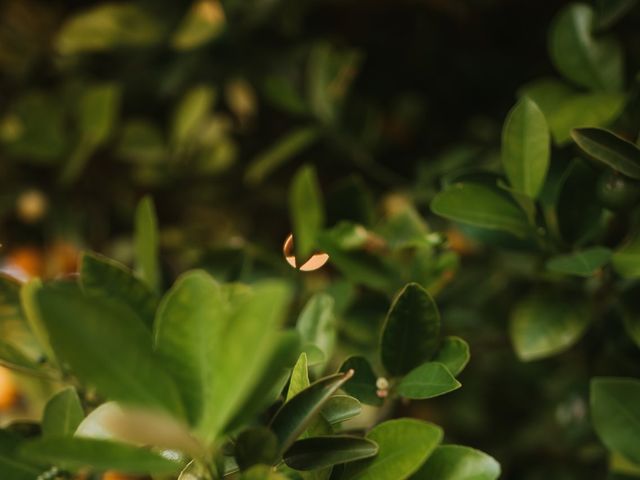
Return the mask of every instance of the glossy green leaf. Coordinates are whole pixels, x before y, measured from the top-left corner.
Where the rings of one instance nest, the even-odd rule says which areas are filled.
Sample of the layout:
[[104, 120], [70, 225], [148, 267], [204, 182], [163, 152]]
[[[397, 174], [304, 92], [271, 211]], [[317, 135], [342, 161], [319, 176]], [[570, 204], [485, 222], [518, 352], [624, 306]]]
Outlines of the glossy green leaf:
[[482, 185], [468, 183], [470, 184], [457, 184], [437, 194], [430, 204], [433, 212], [448, 219], [484, 228], [508, 232], [520, 237], [526, 237], [530, 230], [526, 217], [522, 210], [507, 197], [498, 191]]
[[223, 32], [225, 25], [225, 16], [220, 2], [216, 0], [199, 0], [193, 2], [171, 39], [172, 46], [177, 50], [190, 50], [201, 46], [216, 38]]
[[254, 465], [261, 464], [271, 465], [277, 460], [278, 450], [278, 439], [272, 431], [265, 427], [254, 427], [241, 432], [236, 439], [234, 452], [236, 460], [240, 469], [245, 470]]
[[572, 137], [576, 143], [587, 155], [596, 160], [631, 178], [640, 179], [640, 148], [634, 144], [618, 136], [607, 130], [596, 128], [581, 128], [572, 130]]
[[640, 381], [629, 378], [600, 377], [592, 379], [590, 391], [591, 418], [595, 429], [598, 435], [607, 448], [622, 455], [635, 463], [640, 463]]
[[276, 170], [280, 168], [293, 159], [317, 141], [320, 137], [321, 131], [315, 127], [303, 127], [294, 130], [288, 133], [265, 151], [254, 158], [249, 164], [245, 173], [245, 181], [253, 185], [261, 183]]
[[300, 356], [293, 369], [289, 383], [286, 399], [285, 401], [289, 401], [293, 397], [299, 393], [310, 385], [307, 362], [307, 355], [303, 352]]
[[360, 403], [356, 398], [346, 395], [335, 395], [330, 398], [321, 411], [322, 417], [331, 425], [335, 425], [355, 417], [360, 414], [362, 408]]
[[182, 402], [177, 388], [173, 380], [160, 364], [156, 355], [152, 350], [151, 336], [148, 330], [131, 311], [128, 307], [113, 299], [85, 296], [78, 287], [72, 284], [54, 284], [33, 290], [33, 303], [58, 359], [69, 365], [78, 378], [108, 398], [137, 406], [164, 410], [179, 417], [184, 413]]
[[281, 453], [287, 450], [290, 445], [298, 438], [315, 417], [322, 409], [332, 395], [346, 382], [351, 378], [354, 372], [349, 372], [332, 375], [319, 380], [300, 392], [281, 407], [272, 420], [271, 427], [278, 437]]
[[27, 459], [21, 458], [18, 454], [18, 450], [22, 441], [20, 437], [6, 430], [0, 429], [0, 478], [11, 480], [34, 480], [42, 473], [44, 469], [33, 464]]
[[438, 351], [433, 359], [434, 362], [438, 362], [442, 364], [450, 371], [453, 376], [458, 376], [466, 366], [470, 359], [470, 351], [469, 346], [466, 341], [461, 338], [454, 336], [449, 336], [444, 338]]
[[300, 264], [309, 257], [317, 243], [317, 237], [324, 222], [324, 213], [319, 185], [315, 169], [309, 165], [299, 169], [293, 180], [289, 194], [289, 204], [291, 219], [293, 227], [294, 243], [296, 258]]
[[415, 474], [411, 476], [411, 480], [495, 480], [499, 478], [501, 471], [500, 465], [495, 459], [483, 452], [468, 447], [456, 445], [443, 445], [437, 447], [421, 468]]
[[44, 323], [35, 297], [37, 293], [41, 291], [42, 287], [42, 282], [38, 279], [33, 279], [23, 284], [20, 290], [20, 297], [22, 309], [30, 330], [33, 334], [45, 355], [48, 360], [52, 362], [57, 362], [57, 358], [52, 348], [48, 330]]
[[512, 311], [510, 321], [510, 334], [517, 356], [524, 361], [530, 361], [548, 357], [565, 351], [578, 341], [590, 323], [590, 317], [585, 304], [559, 295], [533, 295], [519, 302]]
[[391, 375], [403, 375], [431, 358], [435, 353], [439, 344], [440, 322], [440, 316], [436, 305], [430, 294], [418, 284], [412, 283], [405, 286], [399, 293], [391, 306], [386, 318], [382, 331], [381, 344], [381, 359], [384, 366]]
[[117, 298], [131, 307], [134, 312], [139, 315], [144, 323], [151, 328], [153, 324], [157, 302], [157, 298], [147, 285], [138, 278], [127, 267], [120, 263], [98, 254], [84, 252], [80, 261], [80, 282], [85, 294]]
[[509, 181], [516, 191], [523, 193], [532, 198], [537, 197], [544, 183], [549, 166], [550, 156], [550, 135], [545, 116], [533, 100], [523, 97], [509, 113], [504, 125], [502, 135], [502, 162]]
[[409, 478], [425, 461], [432, 453], [441, 441], [443, 433], [441, 428], [433, 424], [413, 419], [398, 419], [387, 421], [376, 426], [365, 436], [379, 445], [379, 451], [375, 458], [347, 465], [342, 480], [399, 480]]
[[135, 224], [134, 247], [136, 266], [136, 270], [144, 282], [155, 292], [159, 291], [161, 284], [161, 274], [158, 256], [159, 246], [158, 222], [154, 203], [151, 197], [146, 196], [141, 199], [136, 208], [135, 217]]
[[62, 27], [55, 40], [55, 46], [59, 53], [68, 55], [89, 52], [103, 51], [123, 47], [141, 47], [150, 45], [160, 40], [162, 35], [162, 28], [154, 17], [147, 11], [134, 4], [104, 3], [80, 12], [69, 19]]
[[25, 443], [21, 449], [22, 456], [53, 464], [75, 471], [85, 468], [91, 468], [99, 470], [116, 470], [123, 473], [138, 474], [161, 473], [175, 473], [181, 469], [180, 463], [170, 460], [148, 450], [112, 441], [69, 437], [53, 437]]
[[443, 364], [435, 362], [427, 362], [410, 371], [397, 385], [397, 390], [398, 394], [406, 398], [415, 399], [424, 399], [431, 398], [445, 394], [455, 390], [461, 387], [461, 385], [447, 368]]
[[333, 353], [336, 337], [336, 321], [333, 309], [334, 307], [334, 300], [329, 294], [319, 293], [313, 296], [307, 303], [300, 314], [297, 321], [296, 327], [300, 334], [303, 344], [311, 344], [319, 348], [324, 355], [324, 359], [330, 359]]
[[597, 37], [593, 36], [595, 17], [593, 9], [588, 5], [581, 3], [572, 3], [559, 12], [555, 18], [551, 27], [549, 38], [549, 46], [551, 57], [557, 69], [567, 78], [581, 86], [596, 90], [619, 90], [623, 87], [624, 63], [622, 50], [616, 41], [608, 37]]
[[68, 387], [58, 393], [49, 400], [45, 407], [42, 423], [42, 434], [44, 438], [55, 437], [65, 437], [72, 436], [84, 418], [84, 412], [77, 393], [74, 387]]
[[640, 277], [640, 235], [634, 234], [632, 238], [621, 247], [613, 253], [611, 259], [613, 267], [618, 274], [625, 278], [635, 278]]
[[611, 257], [612, 253], [608, 248], [602, 247], [594, 247], [580, 251], [574, 252], [569, 254], [552, 257], [546, 264], [547, 269], [555, 272], [579, 276], [588, 277], [593, 275], [604, 265], [608, 262]]
[[326, 468], [338, 464], [346, 463], [373, 457], [378, 453], [378, 447], [376, 443], [367, 439], [351, 436], [333, 436], [313, 437], [296, 441], [283, 455], [283, 459], [288, 466], [296, 470], [314, 470]]
[[377, 389], [376, 385], [377, 377], [368, 361], [364, 357], [358, 356], [352, 356], [345, 361], [340, 368], [340, 372], [346, 372], [353, 369], [354, 374], [350, 381], [342, 387], [344, 391], [353, 396], [361, 402], [369, 405], [378, 406], [382, 405], [383, 401], [376, 393]]
[[275, 282], [259, 284], [235, 298], [226, 298], [225, 293], [208, 274], [202, 271], [194, 271], [181, 276], [159, 306], [155, 333], [156, 347], [166, 361], [167, 367], [179, 384], [192, 421], [206, 439], [211, 440], [223, 429], [259, 381], [260, 376], [266, 367], [264, 363], [272, 353], [289, 298], [289, 292], [285, 285]]

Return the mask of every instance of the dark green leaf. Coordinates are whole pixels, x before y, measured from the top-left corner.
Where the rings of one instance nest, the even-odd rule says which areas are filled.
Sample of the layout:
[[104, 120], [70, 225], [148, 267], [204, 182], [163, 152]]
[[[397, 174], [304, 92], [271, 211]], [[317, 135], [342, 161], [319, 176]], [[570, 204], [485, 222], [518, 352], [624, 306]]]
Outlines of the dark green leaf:
[[381, 359], [384, 366], [391, 375], [403, 375], [431, 358], [435, 353], [439, 343], [440, 317], [436, 304], [428, 292], [418, 284], [412, 283], [406, 286], [397, 296], [390, 308], [382, 330], [381, 345]]
[[609, 28], [633, 9], [637, 2], [637, 0], [599, 0], [596, 2], [597, 8], [597, 23], [598, 29], [605, 29]]
[[458, 445], [444, 445], [437, 448], [418, 471], [409, 478], [413, 480], [495, 480], [500, 476], [501, 470], [499, 463], [490, 456], [478, 450]]
[[4, 430], [0, 430], [0, 478], [8, 480], [35, 480], [43, 471], [43, 469], [34, 465], [27, 460], [19, 457], [18, 450], [22, 440], [19, 436]]
[[469, 361], [470, 357], [470, 351], [469, 346], [465, 340], [455, 336], [449, 336], [444, 338], [440, 347], [433, 360], [442, 364], [445, 365], [452, 375], [457, 376], [461, 373]]
[[273, 470], [273, 468], [269, 466], [263, 465], [257, 465], [252, 467], [248, 470], [240, 475], [239, 480], [289, 480], [288, 477]]
[[341, 480], [395, 480], [409, 478], [425, 461], [432, 453], [442, 439], [443, 433], [439, 426], [413, 419], [397, 419], [384, 422], [375, 427], [367, 434], [366, 438], [378, 444], [379, 448], [378, 454], [375, 458], [354, 463], [347, 466]]
[[415, 399], [425, 399], [439, 396], [457, 389], [461, 387], [461, 385], [443, 364], [435, 362], [428, 362], [410, 371], [399, 383], [397, 387], [398, 394], [406, 398]]
[[345, 384], [342, 388], [348, 393], [363, 403], [375, 406], [380, 406], [383, 402], [381, 398], [376, 395], [377, 389], [376, 385], [377, 377], [368, 361], [364, 357], [354, 356], [347, 359], [340, 368], [340, 372], [346, 372], [353, 369], [354, 374], [350, 381]]
[[80, 261], [80, 283], [86, 294], [108, 297], [114, 297], [129, 305], [134, 312], [138, 314], [146, 325], [151, 328], [153, 324], [157, 302], [157, 298], [147, 285], [138, 278], [125, 266], [116, 261], [98, 254], [84, 252]]
[[628, 378], [613, 378], [601, 377], [592, 379], [590, 393], [591, 417], [595, 429], [598, 435], [607, 448], [622, 455], [635, 463], [640, 463], [640, 381]]
[[619, 275], [625, 278], [635, 278], [640, 277], [640, 235], [634, 234], [631, 239], [616, 251], [613, 254], [612, 259], [611, 257], [613, 267]]
[[528, 361], [544, 358], [560, 353], [568, 349], [580, 339], [590, 322], [590, 318], [586, 306], [581, 302], [558, 295], [534, 295], [520, 301], [512, 311], [510, 322], [510, 334], [516, 353], [521, 360]]
[[321, 413], [324, 418], [329, 424], [334, 425], [350, 419], [360, 414], [361, 410], [361, 404], [357, 399], [347, 395], [333, 395], [322, 409]]
[[332, 395], [346, 382], [352, 377], [353, 371], [348, 371], [323, 378], [317, 381], [299, 393], [281, 407], [272, 420], [271, 427], [278, 437], [281, 453], [285, 451], [302, 433], [324, 406]]
[[137, 205], [135, 216], [135, 228], [134, 245], [136, 265], [136, 270], [144, 282], [155, 292], [159, 291], [161, 283], [161, 276], [158, 256], [159, 242], [158, 223], [154, 204], [151, 197], [146, 196]]
[[504, 195], [493, 189], [482, 185], [468, 183], [470, 184], [457, 184], [446, 190], [436, 195], [431, 204], [431, 209], [436, 214], [452, 220], [488, 229], [505, 231], [520, 237], [526, 237], [530, 230], [525, 214], [519, 207]]
[[49, 400], [45, 407], [42, 423], [42, 434], [44, 438], [55, 437], [71, 437], [84, 418], [84, 412], [77, 393], [74, 387], [68, 387], [58, 393]]
[[110, 469], [125, 473], [135, 474], [164, 473], [176, 473], [181, 467], [180, 463], [170, 460], [148, 450], [128, 445], [105, 440], [65, 437], [53, 437], [44, 439], [27, 442], [20, 448], [22, 455], [26, 458], [31, 458], [60, 466], [66, 469], [77, 470], [85, 468], [92, 468], [98, 470], [105, 470]]
[[582, 3], [573, 3], [564, 8], [555, 18], [551, 27], [549, 39], [549, 45], [551, 57], [555, 65], [564, 76], [581, 86], [597, 90], [619, 90], [623, 87], [624, 62], [622, 50], [616, 41], [607, 37], [594, 37], [593, 33], [595, 17], [593, 10], [590, 6]]
[[261, 464], [271, 465], [277, 460], [278, 450], [278, 439], [272, 431], [264, 427], [256, 427], [244, 431], [238, 435], [235, 444], [235, 458], [241, 470], [245, 470], [254, 465]]
[[317, 243], [317, 237], [324, 222], [324, 213], [319, 185], [315, 169], [309, 165], [299, 169], [293, 180], [289, 195], [289, 205], [294, 238], [295, 255], [299, 266], [309, 257]]
[[592, 158], [631, 178], [640, 179], [640, 148], [607, 130], [599, 128], [579, 128], [573, 130], [571, 134], [577, 145], [587, 154]]
[[350, 436], [323, 436], [309, 438], [296, 441], [284, 454], [283, 459], [288, 466], [297, 470], [314, 470], [326, 468], [335, 465], [365, 459], [376, 455], [378, 451], [378, 445], [371, 440]]
[[537, 197], [544, 183], [549, 166], [550, 156], [550, 138], [548, 126], [544, 115], [535, 102], [524, 96], [510, 112], [504, 124], [502, 135], [502, 162], [509, 181], [515, 190], [533, 198]]
[[611, 250], [603, 247], [594, 247], [584, 250], [571, 253], [572, 254], [561, 255], [551, 258], [546, 264], [547, 269], [555, 272], [579, 276], [588, 277], [593, 275], [604, 265], [608, 262], [612, 254]]

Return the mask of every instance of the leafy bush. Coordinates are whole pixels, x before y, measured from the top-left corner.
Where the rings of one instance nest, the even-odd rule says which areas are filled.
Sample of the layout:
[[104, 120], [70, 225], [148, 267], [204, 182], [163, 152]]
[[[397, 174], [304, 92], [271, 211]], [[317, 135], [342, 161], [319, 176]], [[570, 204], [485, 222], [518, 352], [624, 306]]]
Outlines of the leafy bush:
[[[640, 324], [638, 294], [640, 271], [640, 104], [638, 8], [633, 0], [543, 6], [525, 1], [515, 9], [502, 0], [370, 6], [366, 13], [348, 3], [297, 1], [228, 1], [95, 3], [79, 6], [12, 1], [0, 6], [0, 63], [6, 95], [0, 118], [4, 196], [0, 202], [6, 252], [0, 284], [0, 363], [16, 372], [24, 405], [0, 419], [0, 478], [70, 478], [114, 472], [184, 480], [244, 479], [441, 480], [632, 478], [640, 476]], [[345, 26], [326, 26], [339, 18]]]

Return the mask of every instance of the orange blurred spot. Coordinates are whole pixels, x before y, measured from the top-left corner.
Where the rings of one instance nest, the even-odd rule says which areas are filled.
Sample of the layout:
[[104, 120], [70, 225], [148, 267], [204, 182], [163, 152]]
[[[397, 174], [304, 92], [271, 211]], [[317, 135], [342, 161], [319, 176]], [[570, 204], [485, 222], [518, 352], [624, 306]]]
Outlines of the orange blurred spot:
[[79, 249], [75, 245], [62, 241], [58, 241], [49, 247], [46, 252], [46, 265], [45, 272], [47, 277], [54, 277], [62, 275], [66, 275], [77, 272], [79, 255]]
[[102, 475], [102, 480], [139, 480], [149, 478], [147, 477], [136, 476], [126, 475], [121, 473], [115, 472], [107, 472]]
[[461, 255], [471, 255], [477, 252], [479, 247], [476, 243], [467, 237], [459, 230], [455, 228], [451, 228], [446, 232], [449, 248], [455, 252]]
[[6, 261], [6, 267], [17, 270], [23, 273], [28, 277], [40, 276], [43, 271], [43, 260], [41, 252], [36, 247], [20, 247], [10, 251]]
[[319, 269], [328, 261], [329, 255], [323, 252], [319, 252], [313, 255], [298, 268], [297, 265], [294, 253], [293, 236], [291, 233], [285, 241], [283, 247], [283, 253], [287, 262], [291, 266], [305, 272]]
[[4, 411], [8, 410], [15, 405], [18, 399], [18, 393], [15, 382], [11, 373], [7, 368], [0, 367], [0, 411]]

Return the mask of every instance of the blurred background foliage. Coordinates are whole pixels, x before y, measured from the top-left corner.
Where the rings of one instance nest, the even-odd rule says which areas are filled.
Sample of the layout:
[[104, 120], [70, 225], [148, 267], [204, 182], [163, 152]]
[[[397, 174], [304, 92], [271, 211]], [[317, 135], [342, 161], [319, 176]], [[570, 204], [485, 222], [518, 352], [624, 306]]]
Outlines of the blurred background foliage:
[[[371, 354], [392, 293], [407, 281], [417, 280], [437, 296], [445, 330], [469, 341], [473, 359], [461, 378], [464, 388], [442, 399], [399, 405], [395, 413], [433, 420], [446, 428], [448, 440], [482, 449], [500, 461], [506, 479], [605, 479], [609, 457], [590, 427], [587, 414], [588, 380], [595, 375], [640, 376], [640, 352], [626, 334], [617, 311], [605, 310], [577, 346], [560, 356], [531, 363], [519, 362], [509, 339], [508, 318], [516, 301], [549, 278], [539, 271], [541, 257], [524, 242], [448, 223], [430, 213], [428, 205], [440, 187], [480, 168], [495, 173], [500, 167], [500, 136], [505, 115], [523, 89], [534, 98], [546, 84], [539, 79], [558, 77], [547, 48], [549, 25], [565, 3], [524, 0], [224, 0], [111, 2], [4, 0], [0, 4], [0, 235], [3, 269], [18, 277], [54, 277], [75, 272], [79, 250], [96, 250], [130, 265], [134, 250], [132, 235], [135, 205], [145, 193], [154, 196], [159, 219], [163, 288], [186, 268], [203, 267], [224, 281], [248, 281], [275, 275], [289, 277], [299, 288], [299, 306], [312, 292], [327, 291], [334, 296], [340, 331], [338, 365], [348, 352]], [[624, 46], [626, 94], [606, 92], [591, 96], [579, 85], [561, 93], [579, 104], [550, 126], [562, 159], [576, 153], [567, 143], [575, 109], [603, 127], [619, 119], [618, 130], [635, 140], [639, 118], [640, 14], [633, 1], [605, 0], [595, 5], [603, 24]], [[290, 230], [288, 185], [302, 164], [314, 164], [324, 197], [328, 226], [340, 225], [322, 244], [335, 260], [314, 274], [296, 272], [282, 260], [282, 244]], [[0, 418], [40, 417], [43, 385], [0, 370], [0, 382], [6, 384], [0, 403]], [[577, 295], [576, 308], [586, 308], [573, 282], [555, 281], [553, 295]], [[588, 207], [577, 194], [568, 194], [579, 223]], [[354, 245], [367, 247], [360, 255], [339, 257]], [[0, 310], [3, 329], [16, 312]], [[597, 291], [593, 279], [579, 289]], [[352, 229], [340, 221], [344, 219], [365, 227]], [[555, 99], [541, 94], [551, 109]]]

